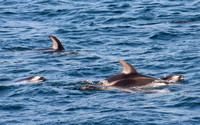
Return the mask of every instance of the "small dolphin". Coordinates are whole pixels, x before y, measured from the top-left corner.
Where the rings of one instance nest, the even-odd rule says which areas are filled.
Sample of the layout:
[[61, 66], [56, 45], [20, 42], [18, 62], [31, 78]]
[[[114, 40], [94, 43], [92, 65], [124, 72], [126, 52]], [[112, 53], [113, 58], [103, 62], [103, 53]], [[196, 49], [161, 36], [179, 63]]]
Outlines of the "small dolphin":
[[19, 80], [16, 82], [25, 83], [36, 83], [45, 81], [45, 77], [37, 76], [33, 76], [31, 77]]
[[4, 83], [0, 83], [0, 86], [7, 86], [20, 85], [25, 84], [36, 83], [45, 81], [45, 77], [37, 76], [33, 76], [31, 77], [30, 77], [23, 79], [15, 81], [14, 81], [7, 83], [8, 82]]

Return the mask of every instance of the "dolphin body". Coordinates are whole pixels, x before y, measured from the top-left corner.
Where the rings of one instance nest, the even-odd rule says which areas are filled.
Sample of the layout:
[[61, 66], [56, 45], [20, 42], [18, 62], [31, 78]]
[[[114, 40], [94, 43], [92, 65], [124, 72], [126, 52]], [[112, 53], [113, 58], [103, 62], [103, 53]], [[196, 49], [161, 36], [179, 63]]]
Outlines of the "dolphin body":
[[[52, 41], [53, 42], [53, 46], [50, 48], [39, 49], [29, 50], [30, 52], [41, 51], [49, 51], [52, 52], [50, 51], [57, 52], [61, 51], [65, 50], [65, 49], [61, 43], [57, 38], [53, 36], [49, 36], [49, 37]], [[21, 51], [19, 50], [10, 50], [13, 51]]]
[[59, 53], [64, 51], [64, 52], [68, 52], [67, 53], [67, 54], [71, 54], [78, 55], [79, 53], [75, 51], [71, 50], [69, 50], [65, 51], [65, 48], [63, 46], [59, 40], [58, 38], [57, 40], [57, 38], [53, 36], [49, 36], [49, 37], [52, 41], [53, 42], [53, 46], [50, 48], [38, 49], [32, 50], [35, 51], [40, 51], [44, 52], [42, 51], [49, 53], [59, 54]]
[[53, 36], [49, 36], [49, 37], [52, 41], [53, 42], [53, 46], [51, 48], [39, 49], [35, 49], [38, 50], [49, 50], [60, 51], [65, 50], [65, 49], [61, 43], [57, 38]]
[[106, 79], [105, 79], [107, 82], [107, 84], [105, 85], [109, 86], [126, 87], [131, 87], [144, 86], [156, 80], [157, 80], [159, 79], [148, 76], [143, 75], [138, 73], [132, 65], [124, 61], [120, 60], [119, 59], [119, 63], [123, 66], [123, 70], [122, 72], [118, 74], [113, 76]]
[[[29, 50], [10, 50], [13, 51], [19, 51], [34, 52], [40, 52], [49, 53], [60, 54], [60, 52], [68, 52], [64, 54], [67, 54], [65, 55], [71, 54], [75, 55], [79, 55], [79, 53], [75, 51], [71, 50], [69, 50], [65, 51], [65, 49], [59, 40], [58, 38], [57, 40], [57, 38], [53, 36], [49, 36], [49, 37], [52, 41], [53, 42], [53, 46], [50, 48], [37, 49]], [[1, 49], [0, 52], [2, 51]]]
[[[157, 87], [167, 85], [171, 83], [173, 83], [174, 85], [175, 82], [183, 79], [183, 76], [181, 75], [174, 75], [167, 77], [166, 77], [162, 79], [163, 80], [152, 77], [140, 74], [141, 73], [138, 73], [132, 65], [124, 61], [120, 60], [119, 59], [119, 63], [123, 66], [123, 70], [122, 72], [118, 74], [108, 78], [102, 81], [95, 85], [94, 84], [88, 85], [87, 85], [81, 89], [84, 90], [107, 90], [116, 89], [128, 92], [132, 92], [136, 90], [134, 89], [141, 88], [147, 86], [147, 88], [150, 87]], [[173, 82], [169, 82], [166, 80], [174, 80]], [[128, 88], [135, 88], [133, 89], [126, 89]], [[181, 76], [180, 78], [177, 76]], [[175, 79], [172, 79], [173, 78]]]
[[52, 41], [53, 42], [53, 46], [50, 48], [39, 49], [31, 50], [35, 52], [40, 51], [47, 53], [51, 53], [58, 54], [61, 52], [67, 52], [67, 54], [69, 54], [78, 55], [79, 53], [75, 51], [71, 50], [69, 50], [65, 51], [65, 49], [59, 40], [58, 38], [57, 40], [57, 38], [53, 36], [49, 36], [49, 37]]

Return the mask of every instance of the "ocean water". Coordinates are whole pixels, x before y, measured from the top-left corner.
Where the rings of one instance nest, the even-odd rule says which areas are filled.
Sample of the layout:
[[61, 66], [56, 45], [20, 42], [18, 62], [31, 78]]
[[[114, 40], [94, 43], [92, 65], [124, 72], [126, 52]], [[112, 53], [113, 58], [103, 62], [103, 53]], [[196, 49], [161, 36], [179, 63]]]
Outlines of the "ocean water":
[[[154, 125], [158, 124], [167, 125], [195, 125], [200, 124], [200, 38], [200, 0], [104, 0], [99, 1], [91, 0], [38, 0], [34, 1], [28, 0], [14, 0], [10, 1], [4, 0], [0, 0], [0, 90], [0, 124], [23, 124], [27, 125], [38, 124], [46, 125], [55, 124], [131, 124]], [[81, 91], [79, 88], [90, 82], [97, 83], [102, 80], [121, 72], [123, 68], [118, 62], [118, 60], [123, 60], [132, 64], [139, 73], [158, 78], [165, 76], [179, 74], [185, 76], [185, 80], [179, 85], [162, 87], [165, 89], [170, 90], [170, 92], [160, 93], [128, 93], [120, 90], [92, 91]], [[67, 51], [52, 53], [29, 51], [35, 49], [48, 48], [52, 46], [52, 41], [47, 37], [51, 35], [56, 37], [60, 40]], [[47, 80], [41, 83], [29, 84], [15, 84], [16, 80], [26, 78], [35, 75], [44, 76]], [[77, 51], [71, 54], [68, 50]]]

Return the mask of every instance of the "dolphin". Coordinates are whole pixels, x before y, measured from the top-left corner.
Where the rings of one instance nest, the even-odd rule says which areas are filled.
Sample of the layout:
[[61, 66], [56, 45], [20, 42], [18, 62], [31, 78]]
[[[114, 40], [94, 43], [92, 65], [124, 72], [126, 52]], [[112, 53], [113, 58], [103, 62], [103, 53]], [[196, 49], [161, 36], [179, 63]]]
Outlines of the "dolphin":
[[45, 81], [45, 77], [37, 76], [34, 76], [30, 77], [23, 79], [17, 81], [17, 82], [24, 83], [36, 83]]
[[65, 50], [63, 46], [59, 40], [55, 37], [53, 36], [49, 36], [49, 37], [52, 41], [53, 42], [53, 46], [51, 48], [39, 49], [35, 49], [38, 50], [49, 50], [60, 51]]
[[[82, 88], [82, 90], [109, 90], [116, 89], [128, 92], [132, 92], [137, 90], [137, 88], [145, 88], [157, 87], [167, 85], [171, 83], [173, 83], [184, 78], [183, 77], [182, 75], [173, 75], [168, 77], [164, 77], [162, 80], [160, 79], [149, 76], [143, 75], [137, 72], [135, 68], [130, 64], [124, 61], [120, 60], [119, 61], [123, 68], [123, 71], [120, 73], [116, 75], [110, 77], [102, 81], [95, 85], [96, 84], [89, 84]], [[169, 82], [165, 80], [174, 80], [174, 82]], [[132, 89], [129, 89], [130, 88]]]
[[[31, 52], [34, 51], [32, 52], [39, 51], [49, 51], [47, 50], [52, 51], [56, 51], [56, 52], [65, 50], [65, 49], [61, 43], [57, 38], [53, 36], [49, 36], [49, 37], [52, 41], [53, 42], [53, 46], [50, 48], [38, 49], [30, 50]], [[19, 50], [11, 50], [14, 51], [21, 51]]]
[[0, 83], [0, 86], [8, 86], [17, 85], [28, 84], [33, 83], [37, 83], [45, 81], [45, 77], [39, 76], [33, 76], [31, 77], [25, 78], [20, 80], [14, 81], [7, 83], [8, 82], [4, 83]]

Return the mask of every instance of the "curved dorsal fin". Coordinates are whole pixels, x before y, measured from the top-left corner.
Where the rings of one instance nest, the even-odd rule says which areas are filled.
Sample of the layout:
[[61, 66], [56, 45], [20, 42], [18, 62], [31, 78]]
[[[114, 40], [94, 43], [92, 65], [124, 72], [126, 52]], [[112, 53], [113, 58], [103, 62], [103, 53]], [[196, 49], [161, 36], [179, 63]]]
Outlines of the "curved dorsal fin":
[[133, 73], [137, 73], [137, 72], [134, 67], [130, 64], [124, 61], [120, 60], [119, 59], [119, 63], [123, 66], [123, 70], [122, 73], [127, 74]]
[[53, 42], [53, 46], [52, 49], [56, 51], [58, 51], [65, 50], [63, 46], [59, 40], [57, 38], [53, 36], [49, 36], [49, 37], [52, 41]]

